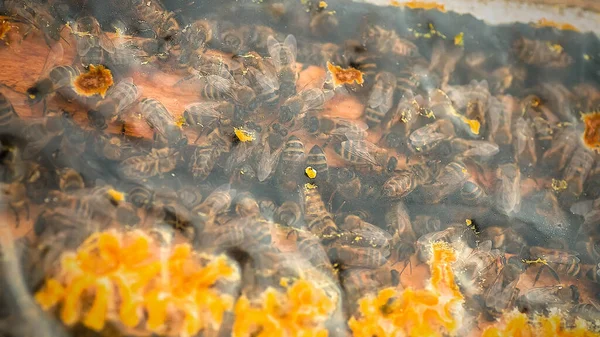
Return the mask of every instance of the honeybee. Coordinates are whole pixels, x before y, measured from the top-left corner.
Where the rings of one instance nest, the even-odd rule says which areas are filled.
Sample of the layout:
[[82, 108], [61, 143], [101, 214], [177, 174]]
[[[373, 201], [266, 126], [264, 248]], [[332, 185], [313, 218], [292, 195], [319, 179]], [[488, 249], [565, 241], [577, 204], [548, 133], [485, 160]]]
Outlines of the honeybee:
[[187, 124], [198, 131], [200, 137], [203, 130], [212, 130], [224, 119], [230, 119], [234, 117], [235, 107], [232, 103], [226, 101], [218, 102], [207, 101], [203, 102], [193, 103], [185, 107], [183, 115]]
[[383, 195], [392, 198], [402, 198], [406, 196], [416, 189], [417, 187], [430, 182], [437, 174], [439, 170], [439, 162], [435, 161], [428, 161], [410, 165], [406, 170], [396, 171], [393, 176], [386, 181], [383, 186]]
[[495, 208], [503, 214], [510, 215], [519, 212], [521, 205], [521, 174], [518, 166], [514, 163], [506, 163], [498, 166], [496, 170], [495, 205]]
[[525, 167], [534, 166], [537, 162], [536, 144], [534, 131], [530, 123], [520, 116], [515, 122], [513, 128], [513, 143], [515, 151], [515, 155], [519, 162], [519, 164]]
[[[55, 44], [61, 38], [60, 33], [63, 26], [59, 19], [60, 15], [56, 12], [57, 6], [41, 2], [26, 0], [8, 0], [3, 3], [7, 12], [21, 19], [36, 29], [41, 31], [47, 45], [50, 46]], [[25, 35], [29, 35], [28, 31]]]
[[201, 246], [214, 246], [220, 249], [237, 248], [249, 251], [253, 254], [256, 252], [264, 253], [265, 248], [271, 244], [271, 231], [272, 223], [260, 218], [237, 218], [225, 225], [215, 228], [211, 228], [209, 233], [206, 237], [209, 241]]
[[580, 260], [577, 253], [573, 252], [555, 249], [551, 249], [535, 246], [529, 248], [528, 255], [526, 255], [527, 261], [535, 261], [539, 259], [543, 261], [537, 273], [533, 285], [537, 282], [544, 268], [547, 268], [552, 274], [555, 279], [560, 283], [560, 279], [559, 275], [567, 275], [573, 277], [579, 277], [581, 270]]
[[274, 37], [270, 36], [267, 41], [267, 48], [271, 57], [279, 78], [279, 93], [282, 98], [288, 98], [296, 93], [296, 83], [298, 76], [296, 69], [297, 41], [293, 35], [288, 35], [285, 39], [283, 43], [278, 42]]
[[393, 171], [397, 164], [397, 159], [393, 156], [388, 155], [387, 151], [366, 140], [360, 139], [349, 139], [340, 143], [335, 143], [333, 147], [335, 153], [341, 157], [345, 161], [357, 167], [366, 167], [371, 169], [375, 169], [378, 167], [384, 167], [388, 169], [388, 171]]
[[580, 196], [583, 192], [585, 183], [596, 159], [594, 153], [583, 146], [579, 146], [572, 156], [563, 173], [563, 178], [567, 183], [567, 189], [560, 194], [561, 201], [571, 201]]
[[52, 112], [46, 116], [41, 118], [27, 120], [20, 131], [20, 135], [26, 140], [26, 144], [23, 150], [23, 159], [32, 159], [38, 156], [42, 150], [46, 149], [49, 144], [51, 145], [55, 139], [64, 133], [63, 125], [61, 119], [64, 118], [60, 113]]
[[406, 207], [402, 201], [396, 201], [391, 204], [390, 208], [386, 211], [384, 219], [388, 233], [392, 234], [395, 241], [397, 237], [411, 236], [415, 233], [412, 233], [412, 227], [411, 220]]
[[389, 250], [387, 255], [380, 249], [369, 247], [359, 247], [335, 244], [328, 251], [328, 255], [332, 261], [340, 264], [344, 268], [377, 268], [384, 265], [387, 261], [387, 256], [389, 256]]
[[415, 234], [417, 238], [419, 238], [429, 233], [438, 232], [443, 229], [442, 227], [442, 223], [439, 217], [435, 216], [425, 215], [416, 215], [412, 221], [412, 230]]
[[488, 113], [488, 124], [489, 140], [498, 144], [510, 144], [513, 142], [512, 127], [512, 116], [514, 100], [511, 96], [501, 96], [497, 98], [492, 96], [490, 99]]
[[54, 92], [62, 93], [62, 89], [69, 89], [74, 79], [80, 74], [80, 70], [78, 68], [71, 66], [65, 65], [63, 66], [57, 66], [51, 69], [47, 77], [37, 82], [31, 87], [27, 89], [27, 93], [30, 103], [35, 103], [39, 102]]
[[519, 254], [522, 250], [526, 243], [525, 239], [512, 227], [503, 228], [505, 227], [488, 227], [480, 232], [480, 237], [482, 241], [490, 240], [492, 244], [492, 248], [501, 250], [511, 254]]
[[120, 165], [121, 171], [125, 178], [135, 180], [141, 180], [168, 173], [174, 170], [177, 166], [179, 153], [177, 150], [166, 147], [158, 149], [154, 148], [147, 154], [137, 156], [133, 156], [122, 161]]
[[207, 20], [199, 19], [184, 27], [181, 32], [181, 43], [183, 48], [189, 51], [193, 51], [202, 48], [207, 44], [210, 43], [213, 38], [214, 28], [216, 24], [215, 22]]
[[317, 145], [314, 145], [309, 152], [307, 156], [306, 163], [307, 167], [311, 167], [317, 172], [316, 183], [329, 181], [329, 172], [326, 155], [321, 147]]
[[124, 141], [121, 136], [108, 136], [102, 133], [96, 136], [93, 141], [94, 141], [93, 146], [96, 154], [101, 157], [113, 161], [117, 161], [130, 156], [134, 151], [130, 143]]
[[80, 173], [75, 170], [71, 168], [60, 169], [57, 173], [58, 179], [58, 186], [62, 192], [68, 192], [83, 189], [85, 185], [83, 178]]
[[239, 216], [243, 218], [248, 217], [256, 217], [260, 216], [260, 211], [259, 206], [257, 201], [252, 193], [248, 192], [243, 192], [238, 194], [237, 194], [233, 202], [234, 206], [235, 213]]
[[363, 220], [359, 217], [355, 215], [349, 215], [344, 219], [343, 223], [338, 226], [341, 231], [339, 237], [336, 242], [346, 245], [378, 248], [388, 252], [390, 251], [390, 244], [392, 237], [388, 232], [374, 225]]
[[516, 304], [520, 312], [533, 314], [538, 313], [542, 313], [547, 314], [551, 309], [568, 310], [575, 304], [579, 304], [580, 294], [578, 288], [574, 285], [566, 286], [559, 285], [555, 286], [538, 287], [527, 290], [517, 299]]
[[297, 229], [301, 229], [304, 225], [302, 211], [299, 204], [293, 201], [288, 200], [281, 204], [277, 209], [274, 216], [274, 221], [279, 224], [286, 227]]
[[458, 190], [471, 175], [465, 165], [459, 161], [453, 161], [440, 170], [440, 171], [431, 184], [421, 185], [420, 192], [425, 198], [425, 203], [437, 203], [456, 191]]
[[473, 180], [467, 180], [462, 186], [459, 193], [460, 200], [467, 205], [478, 205], [487, 204], [488, 200], [488, 196], [486, 190], [480, 184]]
[[126, 1], [125, 3], [131, 11], [134, 17], [147, 26], [152, 32], [156, 40], [152, 40], [156, 45], [155, 50], [162, 52], [168, 52], [174, 46], [180, 43], [180, 27], [175, 17], [175, 13], [166, 10], [161, 2], [157, 0], [147, 2], [138, 0], [131, 0], [130, 2]]
[[322, 117], [311, 116], [306, 117], [304, 121], [304, 129], [318, 138], [326, 138], [326, 142], [323, 144], [323, 148], [327, 146], [331, 140], [342, 140], [346, 138], [353, 139], [363, 139], [367, 137], [367, 133], [368, 125], [362, 121], [350, 120], [342, 118]]
[[139, 97], [141, 93], [137, 86], [133, 82], [132, 78], [127, 78], [120, 81], [108, 91], [104, 99], [97, 104], [95, 108], [88, 111], [88, 118], [92, 126], [100, 129], [104, 129], [107, 127], [106, 120], [113, 121], [119, 118], [123, 112], [135, 102]]
[[55, 180], [51, 173], [48, 169], [36, 162], [32, 161], [25, 161], [25, 171], [23, 183], [25, 184], [28, 198], [35, 203], [39, 203], [43, 202], [47, 195], [49, 190], [51, 190], [54, 184]]
[[[399, 149], [404, 147], [406, 136], [410, 134], [417, 123], [419, 114], [422, 114], [424, 101], [423, 97], [419, 96], [415, 96], [412, 92], [408, 91], [403, 94], [396, 107], [396, 109], [391, 111], [382, 122], [382, 129], [389, 132], [386, 137], [386, 141], [390, 147]], [[398, 136], [396, 130], [400, 131]]]
[[348, 312], [352, 313], [356, 310], [359, 299], [369, 295], [374, 295], [382, 289], [389, 287], [395, 287], [399, 285], [400, 279], [400, 273], [397, 271], [384, 266], [377, 269], [357, 268], [351, 268], [340, 273], [340, 277], [341, 283], [346, 295], [347, 295], [346, 302]]
[[362, 41], [366, 46], [369, 49], [375, 50], [381, 54], [403, 59], [406, 58], [415, 58], [419, 56], [419, 52], [417, 46], [412, 42], [402, 38], [400, 38], [394, 30], [388, 30], [381, 26], [377, 25], [365, 25], [362, 34]]
[[176, 192], [180, 203], [186, 207], [191, 210], [202, 202], [203, 197], [202, 192], [199, 187], [193, 186], [183, 186], [178, 188]]
[[285, 101], [280, 107], [279, 121], [281, 124], [291, 126], [296, 119], [301, 119], [309, 113], [316, 114], [322, 111], [326, 102], [333, 96], [333, 92], [324, 90], [319, 88], [310, 88], [297, 93]]
[[183, 146], [187, 144], [187, 139], [180, 128], [176, 123], [175, 119], [162, 103], [155, 99], [151, 98], [145, 98], [140, 101], [140, 110], [141, 114], [149, 126], [154, 130], [155, 140], [159, 139], [171, 145], [179, 146]]
[[305, 160], [305, 150], [304, 145], [298, 137], [292, 135], [287, 140], [284, 147], [279, 164], [278, 173], [278, 180], [282, 187], [290, 190], [296, 188], [298, 184], [299, 177], [302, 177], [302, 171]]
[[77, 19], [71, 28], [72, 28], [72, 32], [75, 36], [77, 52], [82, 65], [86, 66], [90, 64], [106, 64], [108, 60], [108, 53], [110, 54], [114, 53], [116, 48], [112, 41], [102, 30], [99, 23], [95, 17], [91, 16], [84, 16]]
[[[279, 84], [275, 70], [265, 66], [263, 70], [253, 67], [246, 68], [250, 86], [254, 91], [256, 95], [256, 103], [264, 104], [269, 107], [272, 107], [279, 103]], [[263, 60], [263, 64], [271, 63]]]
[[200, 91], [200, 96], [206, 99], [218, 101], [226, 100], [243, 106], [248, 106], [252, 104], [256, 97], [256, 94], [250, 87], [237, 84], [229, 71], [225, 70], [221, 70], [219, 75], [208, 75], [200, 79], [201, 90]]
[[564, 68], [568, 66], [573, 62], [573, 58], [559, 45], [550, 41], [536, 40], [528, 39], [524, 37], [521, 37], [515, 41], [513, 47], [518, 58], [526, 64], [544, 67], [555, 68]]
[[416, 245], [419, 259], [424, 262], [430, 261], [432, 252], [431, 247], [432, 243], [440, 241], [446, 242], [456, 249], [464, 249], [466, 246], [473, 247], [475, 243], [475, 235], [473, 231], [460, 224], [450, 224], [447, 228], [440, 231], [428, 233], [418, 238]]
[[337, 238], [338, 229], [333, 219], [332, 215], [328, 212], [326, 207], [317, 188], [303, 188], [303, 197], [304, 221], [309, 231], [318, 237], [324, 242], [330, 242]]
[[483, 140], [472, 140], [460, 138], [455, 138], [450, 141], [450, 146], [452, 153], [462, 158], [475, 157], [479, 158], [483, 160], [488, 159], [494, 156], [500, 152], [499, 146], [495, 143]]
[[207, 215], [209, 219], [212, 219], [218, 215], [222, 214], [228, 211], [234, 199], [237, 194], [237, 190], [230, 188], [232, 187], [228, 184], [221, 186], [217, 188], [211, 193], [207, 197], [202, 203], [193, 209], [194, 212], [201, 214]]
[[504, 266], [489, 288], [485, 292], [483, 298], [486, 307], [492, 317], [496, 317], [509, 310], [514, 306], [520, 291], [517, 287], [520, 277], [524, 271], [524, 267], [518, 259], [511, 257], [508, 262], [504, 264]]
[[409, 142], [409, 147], [416, 152], [428, 153], [436, 149], [439, 145], [455, 136], [454, 127], [450, 121], [446, 119], [439, 119], [432, 123], [426, 125], [413, 131], [408, 138]]
[[381, 72], [376, 75], [374, 84], [367, 103], [366, 112], [366, 120], [370, 127], [380, 124], [392, 107], [394, 102], [394, 95], [396, 88], [396, 78], [394, 74], [387, 72]]
[[215, 128], [207, 137], [204, 143], [205, 145], [194, 147], [190, 156], [188, 167], [193, 177], [198, 181], [204, 180], [212, 171], [217, 161], [222, 154], [230, 151], [232, 143], [230, 139], [223, 135], [219, 128]]
[[356, 200], [360, 196], [363, 189], [361, 178], [358, 172], [354, 170], [347, 168], [337, 168], [333, 170], [331, 176], [333, 181], [333, 185], [336, 186], [334, 193], [338, 193], [344, 198], [350, 200]]
[[482, 126], [486, 126], [486, 118], [485, 114], [488, 109], [488, 103], [491, 96], [488, 84], [486, 80], [479, 82], [473, 80], [468, 85], [462, 86], [449, 86], [446, 92], [448, 96], [459, 110], [465, 110], [465, 117], [478, 120]]
[[321, 239], [310, 232], [306, 231], [299, 231], [298, 234], [297, 246], [299, 253], [318, 269], [331, 277], [335, 277], [337, 269], [332, 264], [325, 249], [321, 243]]

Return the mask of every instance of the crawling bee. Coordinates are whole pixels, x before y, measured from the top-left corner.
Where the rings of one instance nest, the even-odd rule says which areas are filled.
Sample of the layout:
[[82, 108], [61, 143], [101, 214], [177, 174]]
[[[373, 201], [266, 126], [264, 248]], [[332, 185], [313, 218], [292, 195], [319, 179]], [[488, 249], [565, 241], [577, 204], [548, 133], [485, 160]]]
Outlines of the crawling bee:
[[175, 119], [162, 103], [155, 99], [151, 98], [145, 98], [140, 101], [140, 110], [141, 114], [149, 126], [154, 130], [155, 140], [177, 146], [183, 146], [187, 144], [187, 138], [183, 133], [180, 126], [177, 125]]
[[99, 23], [95, 17], [91, 16], [85, 16], [78, 18], [72, 26], [72, 31], [75, 36], [77, 52], [81, 64], [85, 66], [92, 64], [102, 64], [106, 65], [109, 58], [109, 54], [113, 54], [116, 49], [112, 41], [102, 30]]
[[237, 190], [231, 188], [230, 184], [226, 184], [219, 187], [209, 194], [203, 202], [193, 209], [194, 212], [208, 217], [209, 221], [213, 221], [216, 216], [227, 212], [229, 209], [234, 199], [237, 194]]
[[296, 83], [298, 76], [296, 68], [297, 42], [293, 35], [288, 35], [285, 39], [283, 43], [278, 42], [274, 37], [270, 36], [267, 41], [267, 48], [277, 71], [280, 85], [279, 90], [280, 97], [284, 98], [288, 98], [296, 93]]
[[336, 239], [339, 230], [333, 219], [332, 215], [328, 212], [326, 207], [317, 188], [305, 188], [301, 190], [303, 191], [303, 197], [304, 221], [308, 230], [318, 237], [324, 242], [330, 242]]
[[132, 78], [128, 78], [122, 80], [108, 91], [104, 99], [97, 104], [95, 108], [88, 111], [88, 118], [92, 126], [101, 130], [107, 128], [106, 121], [113, 121], [116, 119], [120, 118], [121, 114], [137, 100], [141, 93], [137, 86], [133, 82]]
[[225, 136], [219, 128], [215, 128], [206, 138], [204, 145], [194, 147], [188, 163], [188, 167], [195, 180], [200, 181], [204, 180], [212, 171], [217, 161], [222, 154], [230, 151], [231, 147], [231, 139]]
[[331, 260], [335, 261], [345, 268], [377, 268], [383, 265], [387, 262], [387, 256], [389, 256], [389, 250], [387, 255], [380, 249], [369, 247], [358, 247], [335, 244], [328, 250], [328, 254]]
[[496, 170], [496, 177], [497, 181], [496, 186], [495, 207], [501, 212], [508, 215], [518, 212], [521, 207], [521, 174], [518, 166], [514, 163], [507, 163], [498, 166]]
[[502, 269], [491, 285], [485, 292], [483, 296], [483, 300], [487, 313], [491, 316], [492, 320], [499, 316], [504, 312], [511, 309], [514, 305], [516, 301], [520, 291], [517, 285], [521, 276], [525, 269], [522, 263], [516, 257], [511, 257]]
[[327, 162], [327, 158], [322, 148], [318, 145], [314, 145], [309, 152], [307, 156], [306, 163], [307, 167], [312, 167], [318, 173], [316, 178], [317, 183], [321, 182], [325, 182], [329, 180], [329, 171]]
[[297, 137], [292, 135], [288, 139], [285, 144], [278, 167], [278, 180], [282, 187], [286, 189], [293, 189], [297, 187], [299, 181], [299, 177], [302, 177], [302, 170], [304, 169], [305, 157], [305, 150], [303, 142]]
[[83, 189], [85, 185], [83, 178], [80, 173], [75, 170], [71, 168], [66, 168], [58, 170], [57, 175], [59, 180], [58, 185], [61, 191], [66, 192]]
[[70, 88], [74, 79], [80, 74], [80, 70], [76, 67], [64, 65], [65, 66], [57, 66], [51, 69], [47, 77], [37, 82], [31, 87], [27, 89], [27, 93], [30, 103], [35, 103], [39, 102], [54, 92], [62, 93], [64, 88], [66, 90]]
[[573, 63], [573, 58], [559, 45], [550, 41], [537, 40], [533, 40], [522, 37], [514, 41], [514, 49], [518, 58], [525, 63], [531, 65], [553, 68], [564, 68]]
[[570, 201], [569, 204], [583, 193], [585, 183], [596, 159], [595, 154], [591, 151], [581, 145], [573, 154], [563, 173], [563, 178], [567, 183], [567, 188], [560, 196], [562, 201]]
[[336, 276], [337, 269], [332, 264], [325, 249], [321, 243], [321, 239], [310, 232], [306, 231], [298, 231], [298, 237], [297, 244], [299, 252], [314, 266], [331, 277]]
[[126, 159], [120, 164], [121, 170], [125, 178], [134, 180], [139, 179], [145, 179], [171, 172], [175, 169], [178, 163], [178, 151], [167, 147], [159, 149], [153, 148], [150, 152], [144, 155], [134, 156]]
[[161, 2], [157, 0], [147, 2], [139, 0], [130, 0], [123, 3], [126, 7], [142, 25], [141, 30], [146, 30], [150, 32], [153, 39], [144, 44], [143, 49], [150, 54], [157, 55], [162, 57], [167, 56], [171, 49], [175, 46], [179, 44], [181, 39], [180, 26], [175, 17], [175, 13], [166, 10]]
[[235, 110], [235, 106], [231, 103], [226, 101], [218, 102], [206, 101], [208, 102], [203, 102], [193, 103], [185, 107], [183, 115], [186, 121], [186, 124], [198, 131], [199, 135], [200, 136], [204, 130], [212, 130], [222, 121], [233, 118]]
[[210, 43], [213, 38], [213, 35], [216, 29], [216, 22], [211, 21], [207, 20], [199, 19], [186, 26], [182, 29], [181, 40], [182, 47], [188, 51], [194, 51], [203, 48], [206, 44]]
[[366, 110], [366, 120], [370, 127], [380, 124], [388, 112], [392, 107], [394, 103], [394, 95], [396, 88], [396, 78], [394, 74], [387, 72], [381, 72], [376, 75], [374, 84], [368, 99]]
[[[6, 0], [4, 4], [6, 11], [11, 14], [29, 24], [34, 28], [42, 32], [45, 41], [48, 46], [54, 45], [61, 38], [60, 33], [63, 26], [59, 19], [60, 15], [56, 12], [57, 6], [47, 3], [28, 0]], [[30, 34], [27, 31], [25, 35]]]
[[448, 119], [439, 119], [432, 123], [426, 125], [413, 131], [408, 138], [410, 149], [418, 153], [428, 153], [434, 150], [446, 141], [453, 138], [455, 135], [454, 126]]
[[440, 170], [440, 171], [432, 183], [421, 186], [420, 191], [421, 195], [423, 195], [425, 199], [424, 201], [428, 203], [437, 203], [458, 190], [470, 176], [470, 174], [464, 164], [459, 161], [453, 161]]
[[287, 99], [280, 107], [279, 122], [284, 125], [291, 126], [293, 125], [295, 120], [300, 119], [310, 113], [318, 113], [323, 110], [326, 102], [332, 97], [333, 93], [319, 88], [311, 88], [302, 91]]

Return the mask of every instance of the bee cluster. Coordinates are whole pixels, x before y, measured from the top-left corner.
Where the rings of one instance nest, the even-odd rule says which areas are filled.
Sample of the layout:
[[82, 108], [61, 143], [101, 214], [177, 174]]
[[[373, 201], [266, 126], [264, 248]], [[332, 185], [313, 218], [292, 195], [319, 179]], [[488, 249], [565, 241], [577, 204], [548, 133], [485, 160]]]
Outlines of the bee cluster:
[[[225, 5], [208, 14], [192, 17], [194, 2], [172, 11], [157, 0], [109, 1], [106, 6], [117, 13], [114, 35], [109, 23], [88, 14], [93, 7], [85, 1], [6, 0], [0, 9], [25, 33], [41, 34], [49, 49], [45, 75], [21, 95], [28, 106], [43, 106], [43, 117], [27, 118], [18, 115], [8, 97], [0, 92], [0, 162], [2, 203], [15, 227], [32, 219], [34, 229], [15, 243], [28, 292], [35, 292], [56, 267], [60, 252], [75, 249], [91, 234], [111, 228], [144, 230], [164, 244], [185, 240], [198, 251], [230, 255], [241, 270], [241, 294], [257, 297], [269, 287], [284, 287], [282, 280], [312, 278], [344, 302], [327, 325], [331, 334], [350, 335], [346, 321], [356, 313], [358, 300], [388, 287], [401, 288], [419, 264], [430, 262], [432, 242], [445, 241], [459, 254], [453, 268], [471, 322], [493, 321], [514, 308], [528, 314], [546, 314], [555, 310], [596, 323], [600, 316], [594, 295], [600, 283], [600, 159], [600, 87], [598, 63], [558, 44], [556, 35], [579, 34], [552, 30], [553, 38], [541, 39], [526, 34], [506, 41], [498, 37], [495, 53], [479, 47], [460, 32], [452, 40], [431, 24], [418, 24], [424, 31], [390, 28], [390, 23], [375, 19], [355, 20], [357, 35], [342, 26], [354, 16], [331, 10], [337, 2], [258, 3]], [[181, 119], [157, 98], [145, 95], [135, 74], [150, 69], [178, 74], [180, 80], [173, 86], [194, 95], [196, 101], [181, 107]], [[115, 81], [100, 95], [84, 95], [74, 79], [99, 65], [111, 71]], [[128, 131], [134, 122], [145, 121], [154, 134], [152, 140], [137, 137]], [[346, 98], [360, 102], [365, 110], [351, 116], [335, 105]], [[299, 86], [298, 77], [316, 67], [329, 70], [324, 77]], [[57, 65], [50, 60], [62, 54], [63, 45], [75, 50], [73, 63]], [[265, 19], [265, 24], [234, 22], [246, 12]], [[358, 70], [365, 82], [347, 74], [346, 69]], [[404, 9], [425, 20], [424, 11]], [[599, 51], [598, 39], [587, 49]], [[0, 330], [11, 330], [10, 322], [1, 324]], [[586, 69], [574, 81], [577, 69]], [[2, 319], [12, 317], [2, 309]], [[2, 289], [3, 300], [11, 296]]]

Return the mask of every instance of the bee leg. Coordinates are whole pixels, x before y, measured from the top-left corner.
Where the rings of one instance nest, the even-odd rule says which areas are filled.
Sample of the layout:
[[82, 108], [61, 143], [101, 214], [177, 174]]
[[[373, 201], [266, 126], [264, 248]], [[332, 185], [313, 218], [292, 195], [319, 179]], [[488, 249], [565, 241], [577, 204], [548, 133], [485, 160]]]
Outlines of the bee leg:
[[404, 266], [400, 272], [400, 276], [403, 273], [407, 266], [409, 267], [410, 273], [412, 276], [412, 263], [410, 258], [406, 260]]

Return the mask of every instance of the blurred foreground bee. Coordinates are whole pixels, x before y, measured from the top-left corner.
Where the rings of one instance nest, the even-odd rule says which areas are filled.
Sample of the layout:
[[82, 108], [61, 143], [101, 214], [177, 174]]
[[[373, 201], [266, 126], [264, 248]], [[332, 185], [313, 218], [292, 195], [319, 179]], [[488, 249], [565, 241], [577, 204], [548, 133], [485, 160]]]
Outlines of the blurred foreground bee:
[[380, 124], [388, 112], [392, 107], [394, 103], [394, 95], [396, 88], [396, 78], [394, 74], [387, 72], [381, 72], [376, 75], [374, 84], [369, 97], [366, 107], [366, 120], [370, 127]]
[[305, 159], [305, 150], [304, 145], [298, 137], [292, 135], [288, 139], [285, 144], [281, 157], [278, 170], [279, 171], [278, 180], [282, 187], [290, 190], [296, 188], [299, 182], [299, 178], [303, 176], [302, 171], [304, 169]]
[[517, 165], [513, 163], [507, 163], [498, 166], [496, 170], [496, 179], [497, 179], [495, 191], [496, 191], [495, 201], [495, 207], [504, 214], [509, 215], [519, 212], [521, 205], [521, 174]]
[[157, 149], [153, 148], [148, 154], [130, 157], [124, 160], [120, 165], [123, 175], [128, 179], [136, 180], [145, 179], [164, 174], [173, 171], [176, 167], [178, 163], [178, 158], [179, 154], [177, 150], [166, 147], [165, 148]]
[[75, 36], [77, 52], [80, 61], [83, 66], [101, 64], [106, 65], [108, 60], [108, 55], [114, 53], [116, 48], [111, 40], [102, 30], [99, 23], [95, 17], [91, 16], [84, 16], [77, 19], [71, 28], [73, 33]]
[[169, 145], [182, 146], [187, 144], [187, 138], [183, 133], [180, 126], [176, 124], [175, 118], [170, 113], [162, 103], [155, 99], [151, 98], [145, 98], [140, 101], [140, 111], [142, 116], [146, 121], [149, 126], [154, 130], [155, 140], [166, 141]]
[[198, 131], [199, 137], [204, 130], [212, 130], [224, 119], [231, 119], [234, 115], [235, 107], [232, 103], [224, 101], [218, 102], [206, 101], [208, 102], [203, 102], [193, 103], [185, 107], [183, 115], [188, 125]]
[[19, 126], [20, 122], [20, 118], [17, 113], [16, 113], [12, 104], [9, 100], [4, 94], [0, 93], [0, 130], [5, 131], [9, 131], [13, 130]]
[[58, 179], [59, 179], [58, 184], [60, 190], [67, 193], [71, 191], [83, 189], [85, 185], [83, 178], [80, 173], [75, 170], [71, 168], [60, 169], [57, 173]]
[[333, 93], [319, 88], [311, 88], [302, 91], [287, 99], [280, 107], [279, 122], [285, 125], [292, 126], [295, 120], [301, 119], [308, 114], [311, 113], [317, 114], [323, 110], [326, 102], [333, 96]]
[[[60, 34], [63, 27], [60, 16], [56, 11], [58, 6], [46, 3], [28, 0], [8, 0], [3, 3], [7, 12], [21, 19], [29, 24], [34, 28], [40, 30], [48, 46], [55, 44], [61, 38]], [[27, 31], [25, 35], [30, 34]]]
[[330, 242], [337, 238], [338, 229], [331, 215], [327, 210], [326, 206], [322, 199], [317, 187], [316, 188], [305, 187], [302, 189], [303, 193], [303, 198], [304, 220], [309, 231], [318, 237], [324, 242]]
[[470, 173], [464, 164], [458, 161], [453, 161], [440, 170], [440, 171], [432, 183], [421, 186], [420, 192], [424, 197], [426, 203], [437, 203], [445, 198], [459, 189], [470, 176]]
[[0, 206], [7, 207], [12, 211], [15, 217], [15, 226], [18, 227], [20, 223], [20, 218], [19, 214], [23, 209], [26, 213], [27, 220], [29, 217], [29, 201], [27, 197], [27, 192], [26, 187], [23, 183], [19, 182], [13, 182], [8, 184], [4, 183], [0, 183], [0, 192], [2, 196]]
[[280, 97], [284, 98], [288, 98], [296, 93], [296, 83], [298, 76], [296, 68], [297, 43], [294, 35], [288, 35], [285, 39], [283, 43], [278, 42], [274, 37], [270, 36], [267, 41], [267, 48], [277, 71], [280, 85], [279, 88]]
[[514, 49], [518, 58], [525, 63], [531, 65], [553, 68], [564, 68], [568, 66], [573, 62], [573, 58], [565, 51], [563, 47], [550, 41], [536, 40], [531, 40], [524, 37], [521, 37], [514, 42]]
[[328, 254], [331, 260], [339, 264], [344, 268], [376, 268], [384, 265], [387, 261], [387, 256], [389, 256], [389, 250], [387, 255], [380, 249], [369, 247], [360, 247], [341, 245], [336, 244], [328, 250]]
[[505, 228], [501, 227], [489, 227], [480, 232], [480, 237], [482, 241], [489, 240], [492, 242], [492, 248], [501, 250], [511, 254], [519, 254], [522, 250], [526, 243], [525, 239], [513, 228], [509, 227]]
[[212, 171], [217, 161], [222, 154], [230, 151], [231, 147], [231, 140], [225, 136], [219, 128], [215, 128], [206, 138], [206, 140], [202, 146], [195, 146], [192, 151], [193, 151], [190, 157], [188, 167], [195, 180], [200, 181], [204, 180]]
[[103, 100], [99, 102], [95, 108], [88, 111], [88, 118], [91, 125], [99, 129], [105, 129], [107, 126], [105, 121], [113, 121], [121, 117], [121, 114], [137, 100], [141, 93], [137, 86], [133, 82], [132, 78], [128, 78], [122, 80], [110, 89]]
[[575, 285], [565, 286], [559, 285], [557, 286], [553, 286], [532, 288], [526, 291], [517, 299], [516, 303], [519, 310], [521, 312], [530, 314], [541, 313], [547, 314], [551, 309], [567, 310], [571, 309], [573, 305], [578, 304], [580, 299], [579, 289]]
[[37, 103], [52, 93], [57, 92], [64, 88], [70, 87], [73, 81], [80, 73], [79, 69], [72, 66], [57, 66], [51, 69], [48, 75], [48, 77], [37, 82], [31, 87], [27, 89], [28, 98], [31, 103]]
[[390, 251], [390, 244], [392, 237], [388, 232], [374, 225], [363, 220], [359, 217], [355, 215], [348, 215], [344, 220], [342, 224], [339, 225], [339, 229], [341, 230], [339, 238], [336, 242], [348, 245], [378, 248], [388, 252]]

